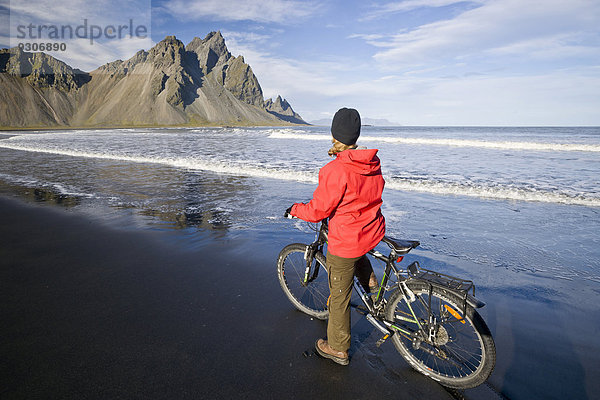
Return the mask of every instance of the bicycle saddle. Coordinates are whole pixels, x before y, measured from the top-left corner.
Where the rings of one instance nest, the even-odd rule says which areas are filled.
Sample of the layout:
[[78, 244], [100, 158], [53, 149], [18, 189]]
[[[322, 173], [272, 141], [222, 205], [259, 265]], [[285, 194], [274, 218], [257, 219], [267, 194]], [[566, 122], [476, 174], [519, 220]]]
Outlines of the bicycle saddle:
[[420, 245], [420, 241], [405, 240], [392, 238], [385, 236], [382, 241], [390, 247], [399, 255], [407, 254], [411, 250], [416, 247]]

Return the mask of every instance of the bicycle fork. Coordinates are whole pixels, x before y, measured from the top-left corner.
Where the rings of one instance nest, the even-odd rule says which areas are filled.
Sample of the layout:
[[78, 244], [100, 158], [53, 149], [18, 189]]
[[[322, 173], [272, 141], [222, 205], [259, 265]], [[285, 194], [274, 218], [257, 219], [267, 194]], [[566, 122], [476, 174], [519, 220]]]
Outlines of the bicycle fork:
[[319, 266], [316, 264], [311, 278], [311, 269], [315, 254], [319, 246], [314, 243], [307, 246], [304, 255], [304, 259], [306, 262], [304, 277], [303, 281], [301, 282], [302, 286], [307, 286], [308, 283], [312, 281], [318, 276]]

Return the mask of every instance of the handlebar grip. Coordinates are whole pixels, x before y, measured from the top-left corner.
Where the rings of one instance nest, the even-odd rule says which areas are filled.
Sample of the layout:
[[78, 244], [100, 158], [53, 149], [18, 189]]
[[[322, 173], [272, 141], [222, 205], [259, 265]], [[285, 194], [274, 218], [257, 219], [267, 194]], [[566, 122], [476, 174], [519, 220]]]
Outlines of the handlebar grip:
[[284, 218], [291, 219], [297, 218], [291, 215], [291, 211], [293, 206], [288, 207], [284, 213]]

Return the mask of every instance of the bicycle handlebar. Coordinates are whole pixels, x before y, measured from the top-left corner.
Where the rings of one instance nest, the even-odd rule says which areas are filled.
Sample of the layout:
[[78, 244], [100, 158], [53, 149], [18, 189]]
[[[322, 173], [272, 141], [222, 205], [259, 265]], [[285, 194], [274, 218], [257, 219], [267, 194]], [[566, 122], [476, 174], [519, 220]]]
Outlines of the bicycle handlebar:
[[284, 218], [289, 219], [298, 219], [298, 217], [296, 217], [286, 212], [284, 215]]
[[292, 206], [291, 206], [285, 210], [283, 217], [289, 219], [296, 219], [298, 218], [292, 215], [291, 216], [291, 212]]

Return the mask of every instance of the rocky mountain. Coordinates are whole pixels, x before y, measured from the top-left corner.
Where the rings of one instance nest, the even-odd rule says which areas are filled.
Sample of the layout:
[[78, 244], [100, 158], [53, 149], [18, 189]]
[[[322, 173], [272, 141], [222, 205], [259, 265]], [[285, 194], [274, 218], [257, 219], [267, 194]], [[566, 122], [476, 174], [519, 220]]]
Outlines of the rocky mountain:
[[18, 48], [0, 50], [0, 126], [4, 128], [22, 128], [52, 126], [93, 127], [195, 125], [280, 125], [290, 123], [306, 124], [280, 96], [274, 102], [270, 99], [265, 102], [258, 80], [242, 56], [235, 57], [231, 55], [220, 32], [212, 32], [203, 39], [195, 37], [187, 46], [173, 36], [168, 36], [148, 51], [141, 50], [126, 61], [118, 60], [108, 63], [89, 73], [74, 69], [62, 62], [44, 53], [27, 53]]
[[298, 124], [301, 123], [305, 123], [300, 116], [300, 115], [295, 112], [290, 105], [286, 100], [281, 98], [281, 96], [277, 96], [276, 100], [269, 99], [264, 102], [264, 106], [267, 111], [281, 119], [289, 122]]

